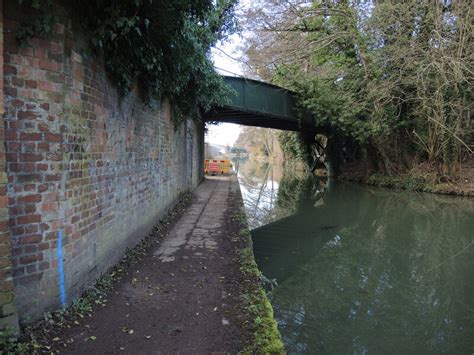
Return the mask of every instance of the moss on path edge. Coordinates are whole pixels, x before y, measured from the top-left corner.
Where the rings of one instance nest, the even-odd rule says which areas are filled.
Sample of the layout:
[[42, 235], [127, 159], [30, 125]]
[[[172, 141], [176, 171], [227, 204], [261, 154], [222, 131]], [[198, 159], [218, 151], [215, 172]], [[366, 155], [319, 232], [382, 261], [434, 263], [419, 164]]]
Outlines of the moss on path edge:
[[251, 236], [249, 230], [246, 216], [243, 206], [243, 202], [237, 180], [235, 179], [234, 189], [230, 195], [229, 208], [231, 214], [229, 230], [235, 232], [234, 241], [238, 243], [236, 253], [239, 253], [240, 269], [242, 274], [240, 294], [242, 311], [245, 316], [242, 325], [249, 336], [243, 348], [240, 353], [245, 354], [285, 354], [284, 346], [273, 315], [273, 309], [270, 302], [267, 297], [261, 282], [261, 273], [257, 266], [253, 252]]

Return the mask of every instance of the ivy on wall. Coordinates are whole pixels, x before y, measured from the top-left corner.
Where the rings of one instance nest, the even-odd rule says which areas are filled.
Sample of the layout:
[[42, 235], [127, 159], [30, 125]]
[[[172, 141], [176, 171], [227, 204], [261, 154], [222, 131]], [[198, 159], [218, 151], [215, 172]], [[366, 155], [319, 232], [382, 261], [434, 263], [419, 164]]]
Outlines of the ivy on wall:
[[234, 8], [237, 0], [97, 0], [84, 2], [79, 0], [60, 1], [46, 0], [17, 0], [20, 5], [30, 8], [31, 18], [24, 22], [17, 34], [17, 38], [23, 42], [34, 36], [47, 36], [51, 34], [56, 23], [61, 22], [54, 5], [60, 3], [86, 35], [90, 49], [97, 55], [103, 55], [106, 70], [122, 95], [126, 94], [135, 83], [139, 84], [147, 98], [168, 99], [175, 109], [174, 119], [178, 124], [185, 116], [200, 117], [201, 112], [209, 110], [213, 105], [222, 105], [229, 92], [222, 78], [215, 72], [210, 56], [210, 49], [215, 43], [234, 31], [236, 27]]

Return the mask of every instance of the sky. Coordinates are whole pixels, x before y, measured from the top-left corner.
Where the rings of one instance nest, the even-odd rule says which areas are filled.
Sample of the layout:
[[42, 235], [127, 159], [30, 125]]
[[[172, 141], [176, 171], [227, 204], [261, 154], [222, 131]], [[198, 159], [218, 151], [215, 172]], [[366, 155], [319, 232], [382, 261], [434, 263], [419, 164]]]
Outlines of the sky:
[[[214, 65], [218, 72], [224, 75], [244, 75], [239, 61], [233, 60], [223, 53], [224, 52], [233, 57], [240, 57], [238, 46], [242, 43], [242, 40], [238, 34], [234, 34], [228, 38], [225, 42], [217, 44], [216, 48], [212, 48], [212, 56]], [[205, 141], [210, 143], [228, 146], [226, 145], [233, 146], [242, 128], [241, 126], [227, 123], [222, 123], [217, 125], [208, 125], [208, 133], [206, 134]]]

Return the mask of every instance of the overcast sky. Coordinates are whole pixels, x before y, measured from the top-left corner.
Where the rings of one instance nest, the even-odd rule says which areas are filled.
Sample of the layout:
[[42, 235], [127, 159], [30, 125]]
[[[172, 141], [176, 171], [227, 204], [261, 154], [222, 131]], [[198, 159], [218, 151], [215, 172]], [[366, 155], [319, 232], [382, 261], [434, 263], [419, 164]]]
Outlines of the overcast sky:
[[[238, 34], [235, 34], [228, 39], [225, 43], [220, 43], [216, 46], [217, 48], [212, 49], [212, 55], [215, 66], [218, 72], [224, 75], [243, 75], [243, 73], [239, 62], [231, 59], [231, 58], [223, 53], [224, 52], [235, 58], [241, 57], [238, 51], [238, 48], [242, 41]], [[232, 147], [241, 130], [241, 126], [233, 124], [222, 123], [218, 125], [208, 125], [209, 130], [206, 136], [206, 142], [227, 146], [228, 145]]]

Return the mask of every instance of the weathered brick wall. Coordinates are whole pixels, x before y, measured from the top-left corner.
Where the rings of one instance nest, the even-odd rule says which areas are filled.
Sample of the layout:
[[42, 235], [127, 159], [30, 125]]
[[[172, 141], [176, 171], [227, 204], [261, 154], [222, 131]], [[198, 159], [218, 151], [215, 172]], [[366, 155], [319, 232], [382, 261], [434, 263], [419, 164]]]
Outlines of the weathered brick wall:
[[[121, 99], [114, 87], [108, 80], [101, 62], [86, 57], [78, 43], [79, 33], [73, 32], [71, 25], [57, 25], [53, 36], [47, 40], [32, 39], [28, 47], [20, 48], [15, 39], [15, 31], [18, 27], [20, 15], [15, 1], [7, 1], [4, 6], [5, 42], [4, 56], [6, 169], [8, 177], [9, 216], [12, 245], [12, 264], [18, 314], [22, 319], [38, 317], [43, 311], [57, 307], [64, 296], [67, 302], [75, 298], [98, 276], [117, 261], [127, 247], [138, 242], [173, 204], [179, 193], [197, 185], [202, 177], [203, 127], [189, 120], [176, 129], [171, 120], [171, 111], [168, 104], [155, 102], [150, 107], [144, 104], [135, 92]], [[64, 294], [60, 289], [64, 280]]]
[[[4, 109], [3, 92], [4, 94], [3, 83], [3, 71], [0, 71], [0, 329], [7, 327], [7, 326], [17, 330], [18, 326], [18, 322], [14, 300], [13, 284], [11, 276], [11, 253], [8, 210], [7, 184], [7, 177], [5, 172], [6, 166], [5, 156], [4, 127], [3, 117]], [[3, 67], [3, 1], [0, 0], [0, 68]]]

